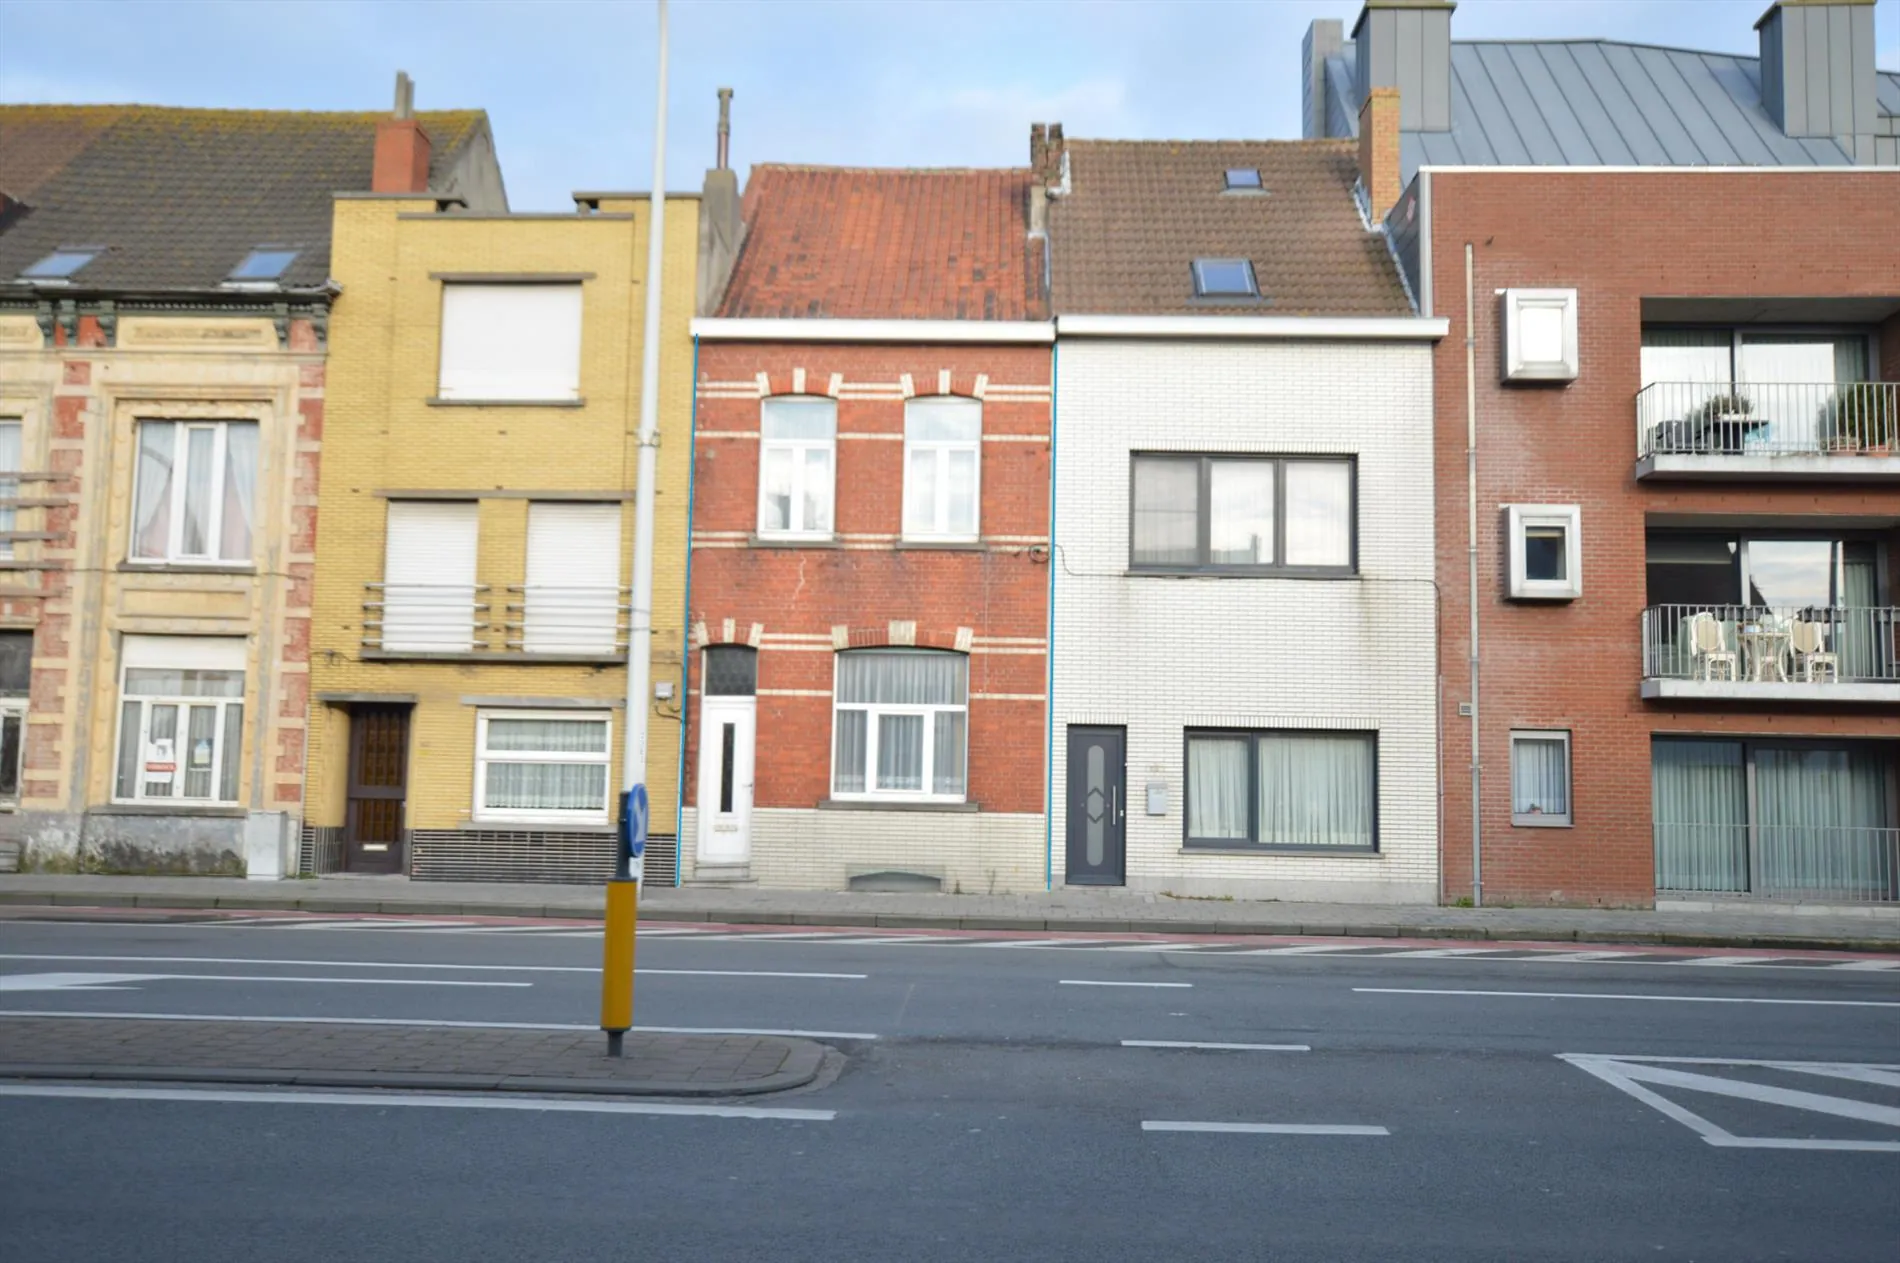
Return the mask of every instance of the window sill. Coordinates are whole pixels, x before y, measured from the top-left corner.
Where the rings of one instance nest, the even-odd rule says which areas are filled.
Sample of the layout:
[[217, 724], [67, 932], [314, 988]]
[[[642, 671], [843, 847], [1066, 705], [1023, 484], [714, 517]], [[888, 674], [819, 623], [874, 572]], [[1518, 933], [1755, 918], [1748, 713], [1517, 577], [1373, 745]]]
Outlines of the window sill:
[[899, 539], [894, 546], [897, 551], [915, 550], [920, 551], [958, 551], [981, 552], [987, 549], [985, 542], [979, 538], [973, 539]]
[[366, 662], [427, 661], [466, 663], [486, 663], [500, 665], [597, 665], [602, 666], [625, 665], [625, 652], [582, 654], [539, 653], [487, 651], [443, 651], [363, 649], [359, 660]]
[[967, 801], [956, 802], [944, 801], [909, 801], [870, 799], [842, 799], [832, 798], [819, 801], [815, 806], [820, 810], [920, 812], [963, 813], [974, 813], [980, 810], [979, 804]]
[[1351, 569], [1321, 568], [1207, 567], [1131, 567], [1123, 572], [1123, 577], [1176, 579], [1193, 578], [1229, 579], [1280, 579], [1337, 581], [1359, 579], [1358, 571]]
[[148, 560], [144, 561], [124, 560], [117, 564], [116, 571], [123, 573], [191, 574], [256, 575], [258, 570], [254, 563], [234, 563]]
[[765, 549], [842, 549], [842, 542], [834, 535], [775, 535], [753, 533], [746, 538], [749, 547]]
[[1251, 843], [1187, 842], [1180, 849], [1181, 854], [1274, 855], [1323, 855], [1331, 857], [1358, 856], [1370, 859], [1380, 858], [1379, 849], [1356, 846], [1296, 846], [1255, 844]]
[[1514, 814], [1511, 821], [1512, 827], [1525, 828], [1573, 828], [1571, 818], [1565, 816], [1561, 817], [1552, 815], [1518, 815]]
[[125, 816], [194, 816], [228, 818], [245, 818], [249, 813], [245, 807], [228, 804], [136, 802], [116, 802], [89, 806], [87, 814]]
[[611, 837], [617, 832], [613, 822], [604, 822], [596, 818], [583, 821], [568, 817], [520, 817], [498, 818], [483, 816], [471, 816], [469, 822], [471, 827], [479, 829], [584, 833], [596, 833]]
[[577, 409], [585, 406], [585, 398], [561, 399], [471, 399], [428, 397], [423, 402], [430, 407], [513, 408], [556, 408]]

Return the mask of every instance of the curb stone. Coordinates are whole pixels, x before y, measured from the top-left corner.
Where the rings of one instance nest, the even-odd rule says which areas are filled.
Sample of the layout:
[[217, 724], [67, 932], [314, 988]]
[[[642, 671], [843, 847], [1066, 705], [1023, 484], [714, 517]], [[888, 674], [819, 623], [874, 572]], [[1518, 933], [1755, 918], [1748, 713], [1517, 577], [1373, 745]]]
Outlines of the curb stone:
[[663, 1098], [716, 1098], [770, 1094], [804, 1087], [816, 1079], [825, 1062], [821, 1053], [801, 1059], [798, 1068], [742, 1083], [713, 1084], [631, 1080], [622, 1081], [420, 1072], [359, 1072], [196, 1067], [69, 1065], [30, 1063], [0, 1063], [0, 1079], [82, 1081], [215, 1083], [309, 1087], [552, 1093]]

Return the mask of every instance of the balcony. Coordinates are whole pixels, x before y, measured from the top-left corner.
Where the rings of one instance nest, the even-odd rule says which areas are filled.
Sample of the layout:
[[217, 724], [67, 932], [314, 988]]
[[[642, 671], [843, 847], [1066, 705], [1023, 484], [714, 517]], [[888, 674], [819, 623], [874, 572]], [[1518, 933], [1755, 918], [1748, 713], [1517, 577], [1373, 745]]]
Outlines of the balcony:
[[1900, 704], [1900, 607], [1779, 607], [1668, 604], [1649, 607], [1641, 615], [1644, 670], [1640, 694], [1647, 699], [1692, 699], [1755, 702], [1782, 701], [1846, 704]]
[[629, 605], [627, 587], [578, 587], [515, 585], [501, 588], [498, 607], [489, 585], [366, 584], [362, 644], [364, 660], [433, 660], [598, 664], [623, 662], [627, 650]]
[[1900, 829], [1812, 824], [1769, 824], [1745, 819], [1740, 813], [1727, 823], [1684, 823], [1657, 821], [1654, 825], [1658, 899], [1713, 898], [1718, 899], [1751, 898], [1830, 903], [1890, 903], [1900, 901]]
[[1874, 382], [1816, 383], [1765, 383], [1657, 382], [1636, 395], [1638, 430], [1637, 479], [1676, 480], [1782, 479], [1806, 481], [1900, 480], [1900, 383]]

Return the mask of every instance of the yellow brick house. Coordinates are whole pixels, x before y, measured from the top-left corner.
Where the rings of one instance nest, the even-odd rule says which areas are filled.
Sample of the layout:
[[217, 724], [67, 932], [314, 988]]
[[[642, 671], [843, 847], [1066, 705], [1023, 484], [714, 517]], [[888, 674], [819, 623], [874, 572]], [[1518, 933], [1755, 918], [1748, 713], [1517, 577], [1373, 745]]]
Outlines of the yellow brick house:
[[[484, 214], [426, 194], [339, 197], [334, 205], [334, 277], [340, 287], [330, 326], [324, 465], [318, 516], [304, 872], [385, 872], [438, 880], [596, 880], [610, 875], [625, 723], [626, 653], [650, 202], [643, 193], [576, 194], [571, 213]], [[672, 883], [679, 752], [693, 353], [689, 331], [703, 255], [718, 242], [698, 194], [668, 194], [666, 206], [648, 768], [653, 823], [647, 873]], [[708, 182], [716, 211], [737, 218], [728, 180]]]

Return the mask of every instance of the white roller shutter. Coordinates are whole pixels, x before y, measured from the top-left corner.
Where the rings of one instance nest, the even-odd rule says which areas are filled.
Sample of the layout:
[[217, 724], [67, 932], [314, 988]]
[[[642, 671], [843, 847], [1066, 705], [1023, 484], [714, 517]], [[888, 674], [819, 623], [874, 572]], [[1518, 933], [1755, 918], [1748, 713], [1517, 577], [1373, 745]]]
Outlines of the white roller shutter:
[[439, 396], [444, 399], [475, 400], [567, 401], [578, 399], [581, 352], [582, 288], [579, 283], [495, 285], [445, 284], [442, 311]]
[[620, 539], [622, 512], [619, 503], [533, 503], [529, 511], [523, 647], [527, 652], [612, 654], [617, 648], [620, 603]]
[[474, 502], [392, 501], [388, 505], [386, 553], [383, 593], [383, 647], [387, 650], [431, 652], [467, 652], [474, 648], [477, 597], [476, 578], [479, 506]]

